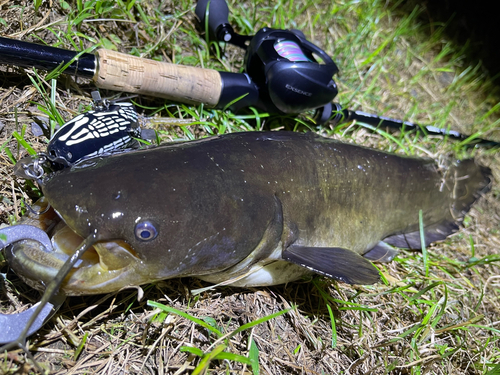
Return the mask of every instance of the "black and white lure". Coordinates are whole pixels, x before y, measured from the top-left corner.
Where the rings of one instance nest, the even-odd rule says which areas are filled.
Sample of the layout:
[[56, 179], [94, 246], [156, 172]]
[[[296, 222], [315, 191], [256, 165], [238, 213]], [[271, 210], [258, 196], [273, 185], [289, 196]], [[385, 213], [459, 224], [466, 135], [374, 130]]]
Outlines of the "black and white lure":
[[73, 165], [76, 161], [86, 158], [122, 151], [126, 149], [139, 147], [136, 138], [141, 138], [141, 130], [138, 123], [138, 115], [132, 103], [124, 102], [111, 102], [102, 101], [92, 110], [77, 116], [62, 126], [54, 135], [49, 142], [46, 156], [56, 169]]
[[133, 104], [129, 102], [111, 102], [106, 99], [101, 99], [99, 92], [95, 90], [92, 94], [94, 101], [94, 109], [79, 115], [64, 124], [53, 136], [50, 140], [46, 152], [26, 157], [18, 161], [14, 169], [14, 174], [22, 178], [33, 180], [40, 182], [46, 171], [52, 171], [70, 167], [78, 161], [84, 159], [97, 156], [123, 152], [129, 149], [138, 148], [140, 144], [139, 139], [144, 139], [145, 136], [152, 139], [151, 135], [139, 127], [138, 115]]

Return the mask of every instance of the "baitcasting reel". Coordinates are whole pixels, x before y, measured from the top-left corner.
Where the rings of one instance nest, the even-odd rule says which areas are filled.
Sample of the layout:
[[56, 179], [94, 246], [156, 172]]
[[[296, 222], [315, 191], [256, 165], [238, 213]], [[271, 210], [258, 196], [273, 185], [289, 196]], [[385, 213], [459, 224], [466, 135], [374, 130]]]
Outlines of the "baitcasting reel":
[[330, 56], [323, 50], [306, 39], [303, 33], [297, 30], [281, 30], [266, 28], [260, 29], [254, 37], [236, 34], [228, 21], [229, 10], [225, 0], [200, 0], [197, 4], [195, 12], [200, 21], [202, 26], [206, 25], [211, 37], [237, 46], [246, 49], [245, 62], [245, 71], [258, 88], [258, 103], [252, 104], [270, 113], [289, 114], [295, 114], [328, 106], [338, 93], [337, 87], [332, 77], [338, 72], [338, 68]]

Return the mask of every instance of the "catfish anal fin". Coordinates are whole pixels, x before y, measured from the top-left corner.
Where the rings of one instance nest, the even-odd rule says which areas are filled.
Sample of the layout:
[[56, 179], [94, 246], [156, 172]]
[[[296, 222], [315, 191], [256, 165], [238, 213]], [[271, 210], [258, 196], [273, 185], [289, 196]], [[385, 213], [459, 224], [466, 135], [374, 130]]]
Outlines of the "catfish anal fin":
[[375, 283], [380, 279], [379, 270], [367, 260], [355, 252], [341, 248], [313, 247], [306, 247], [295, 245], [291, 245], [285, 249], [282, 255], [283, 259], [293, 263], [307, 268], [322, 275], [350, 284], [355, 284], [366, 285]]
[[[424, 227], [424, 231], [425, 245], [427, 246], [434, 242], [446, 239], [450, 235], [458, 230], [458, 226], [457, 223], [450, 221], [445, 221], [440, 223], [427, 226]], [[422, 249], [420, 235], [420, 231], [416, 231], [407, 233], [396, 234], [383, 239], [384, 242], [400, 248], [407, 248], [415, 250], [419, 250]]]
[[363, 257], [369, 260], [378, 262], [385, 263], [392, 261], [394, 257], [398, 255], [399, 251], [386, 243], [381, 241], [374, 247], [367, 252], [368, 253], [363, 254]]

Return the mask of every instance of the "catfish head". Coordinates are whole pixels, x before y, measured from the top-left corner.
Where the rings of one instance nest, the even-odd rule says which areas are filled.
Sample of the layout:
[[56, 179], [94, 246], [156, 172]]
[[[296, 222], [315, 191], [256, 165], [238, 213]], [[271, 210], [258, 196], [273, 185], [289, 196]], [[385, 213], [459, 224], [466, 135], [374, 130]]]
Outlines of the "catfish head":
[[[32, 214], [23, 222], [50, 231], [54, 252], [49, 254], [36, 243], [18, 243], [11, 248], [7, 255], [12, 266], [30, 285], [37, 284], [34, 280], [41, 280], [42, 284], [53, 278], [64, 261], [84, 239], [93, 233], [97, 241], [66, 278], [62, 288], [69, 295], [103, 293], [117, 290], [128, 285], [137, 285], [174, 277], [209, 274], [228, 268], [247, 256], [259, 243], [274, 213], [272, 198], [266, 200], [253, 188], [241, 194], [241, 185], [247, 185], [242, 181], [224, 181], [220, 171], [207, 154], [199, 155], [191, 142], [176, 147], [130, 152], [103, 158], [95, 158], [76, 163], [73, 167], [51, 174], [43, 182], [44, 199], [37, 204], [40, 210], [50, 201], [51, 210], [37, 218]], [[252, 209], [242, 205], [254, 201]]]

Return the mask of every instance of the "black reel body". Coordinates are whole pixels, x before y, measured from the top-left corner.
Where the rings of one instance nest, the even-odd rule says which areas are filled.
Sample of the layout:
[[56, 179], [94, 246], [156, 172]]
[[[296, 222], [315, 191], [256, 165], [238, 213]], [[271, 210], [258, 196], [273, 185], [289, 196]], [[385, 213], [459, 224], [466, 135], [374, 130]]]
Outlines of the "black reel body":
[[[297, 114], [305, 111], [321, 109], [326, 106], [331, 107], [330, 103], [339, 92], [332, 76], [339, 71], [336, 65], [326, 52], [307, 40], [303, 33], [297, 30], [290, 31], [267, 28], [260, 29], [255, 36], [244, 36], [237, 34], [228, 22], [229, 9], [225, 0], [198, 0], [195, 12], [199, 19], [202, 29], [206, 30], [211, 38], [219, 41], [233, 44], [246, 50], [245, 61], [245, 74], [240, 74], [221, 72], [223, 88], [219, 107], [225, 108], [234, 99], [241, 98], [238, 102], [230, 105], [229, 109], [236, 110], [253, 105], [272, 114]], [[252, 82], [247, 82], [248, 76]]]
[[[246, 71], [259, 88], [260, 98], [260, 106], [271, 112], [294, 114], [319, 108], [331, 102], [338, 93], [337, 87], [333, 79], [333, 75], [338, 72], [338, 68], [331, 58], [321, 49], [304, 38], [300, 32], [262, 28], [252, 39], [247, 49], [245, 60]], [[317, 62], [315, 55], [321, 59], [323, 63]]]

